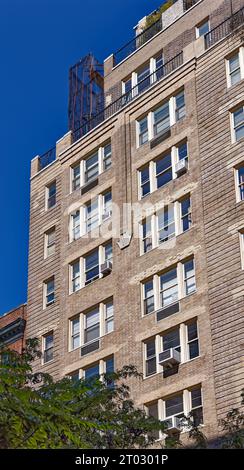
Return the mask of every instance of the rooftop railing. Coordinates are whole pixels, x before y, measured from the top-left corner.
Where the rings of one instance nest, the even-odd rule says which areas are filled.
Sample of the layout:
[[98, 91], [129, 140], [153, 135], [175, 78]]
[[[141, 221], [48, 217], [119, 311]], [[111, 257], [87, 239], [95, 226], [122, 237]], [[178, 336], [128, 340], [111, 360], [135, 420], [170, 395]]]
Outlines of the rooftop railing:
[[238, 28], [244, 23], [244, 8], [242, 8], [220, 24], [205, 35], [205, 45], [206, 49], [207, 49], [222, 39], [230, 34]]
[[146, 77], [141, 81], [134, 87], [126, 93], [122, 95], [116, 100], [109, 105], [101, 112], [92, 118], [86, 123], [81, 127], [73, 132], [73, 142], [77, 141], [80, 138], [85, 135], [106, 119], [110, 117], [119, 111], [141, 94], [148, 89], [155, 83], [165, 77], [183, 64], [183, 52], [182, 52], [176, 56], [166, 63], [160, 67], [154, 72]]
[[56, 157], [56, 147], [53, 147], [53, 148], [49, 150], [39, 157], [39, 171], [46, 167], [47, 166], [54, 161], [55, 161]]
[[116, 65], [120, 63], [144, 44], [162, 30], [162, 18], [159, 19], [159, 20], [139, 34], [135, 37], [129, 42], [117, 51], [114, 55], [114, 65]]

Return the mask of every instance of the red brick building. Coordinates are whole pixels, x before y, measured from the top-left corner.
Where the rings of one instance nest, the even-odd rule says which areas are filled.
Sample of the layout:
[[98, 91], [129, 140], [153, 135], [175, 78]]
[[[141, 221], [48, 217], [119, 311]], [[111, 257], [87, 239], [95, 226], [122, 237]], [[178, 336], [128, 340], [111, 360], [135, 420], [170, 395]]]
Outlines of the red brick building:
[[25, 344], [25, 337], [26, 315], [26, 304], [22, 304], [16, 308], [0, 316], [0, 344], [3, 344], [7, 346], [11, 349], [15, 350], [20, 353], [21, 353]]

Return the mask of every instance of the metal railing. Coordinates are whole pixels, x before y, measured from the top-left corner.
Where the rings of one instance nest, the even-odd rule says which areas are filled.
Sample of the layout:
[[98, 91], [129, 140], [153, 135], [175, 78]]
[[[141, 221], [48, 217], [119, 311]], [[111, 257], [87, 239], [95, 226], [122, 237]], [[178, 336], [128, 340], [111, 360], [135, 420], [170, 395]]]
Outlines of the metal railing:
[[183, 0], [183, 7], [184, 11], [186, 11], [192, 7], [200, 1], [201, 0]]
[[39, 157], [39, 171], [41, 170], [54, 161], [55, 161], [56, 157], [56, 147], [53, 147], [53, 148], [49, 150]]
[[206, 49], [207, 49], [222, 39], [230, 34], [238, 28], [244, 23], [244, 8], [242, 8], [220, 24], [205, 35], [205, 45]]
[[139, 34], [124, 46], [117, 51], [114, 55], [114, 65], [118, 64], [125, 59], [131, 54], [162, 30], [162, 18], [159, 19], [159, 20]]
[[153, 85], [155, 83], [162, 79], [175, 70], [183, 64], [183, 52], [182, 52], [176, 56], [159, 68], [154, 72], [146, 77], [128, 92], [122, 95], [116, 100], [109, 105], [101, 112], [92, 118], [86, 123], [78, 129], [73, 132], [73, 142], [75, 142], [80, 138], [85, 135], [106, 119], [110, 117], [116, 113]]

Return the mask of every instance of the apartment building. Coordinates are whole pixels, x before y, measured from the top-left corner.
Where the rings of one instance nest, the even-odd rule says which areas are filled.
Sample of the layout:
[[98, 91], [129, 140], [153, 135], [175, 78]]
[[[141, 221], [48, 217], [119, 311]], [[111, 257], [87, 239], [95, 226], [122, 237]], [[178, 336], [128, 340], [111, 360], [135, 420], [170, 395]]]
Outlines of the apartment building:
[[27, 308], [26, 304], [22, 304], [14, 309], [1, 315], [0, 318], [0, 345], [4, 346], [21, 354], [25, 345], [25, 338], [26, 316]]
[[31, 199], [27, 337], [40, 337], [43, 355], [35, 364], [36, 369], [51, 373], [56, 378], [70, 376], [75, 379], [94, 376], [133, 363], [143, 374], [143, 380], [130, 379], [132, 395], [137, 405], [144, 406], [148, 413], [165, 420], [172, 431], [181, 430], [180, 417], [192, 411], [196, 423], [203, 425], [205, 434], [214, 439], [219, 432], [218, 422], [230, 408], [240, 406], [240, 394], [244, 384], [243, 352], [244, 230], [244, 0], [209, 0], [189, 1], [177, 0], [147, 29], [147, 17], [138, 22], [134, 39], [104, 61], [104, 90], [105, 108], [79, 128], [71, 130], [57, 142], [54, 149], [33, 159], [31, 167]]

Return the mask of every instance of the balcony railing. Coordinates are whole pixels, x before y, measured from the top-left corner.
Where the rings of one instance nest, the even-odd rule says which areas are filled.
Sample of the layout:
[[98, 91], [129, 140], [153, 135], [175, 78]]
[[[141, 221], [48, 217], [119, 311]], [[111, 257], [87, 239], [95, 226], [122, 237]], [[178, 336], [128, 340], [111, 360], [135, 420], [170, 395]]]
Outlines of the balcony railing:
[[134, 38], [124, 46], [117, 51], [114, 55], [114, 64], [116, 65], [123, 61], [125, 59], [131, 54], [162, 30], [162, 18], [161, 18]]
[[172, 59], [159, 68], [154, 72], [146, 77], [128, 92], [122, 95], [116, 100], [109, 105], [101, 112], [92, 118], [80, 128], [73, 132], [73, 142], [77, 141], [80, 138], [85, 135], [106, 119], [110, 117], [116, 113], [123, 108], [137, 97], [142, 93], [148, 89], [155, 83], [162, 79], [175, 70], [183, 64], [183, 52], [182, 52], [176, 56]]
[[183, 0], [183, 5], [184, 11], [186, 11], [192, 7], [200, 1], [198, 0]]
[[56, 147], [53, 147], [53, 148], [49, 150], [45, 153], [39, 157], [39, 171], [41, 170], [54, 161], [55, 161], [56, 157]]
[[205, 36], [205, 45], [206, 49], [207, 49], [222, 39], [230, 34], [238, 28], [244, 23], [244, 8], [242, 8], [223, 22], [213, 29], [208, 33]]

